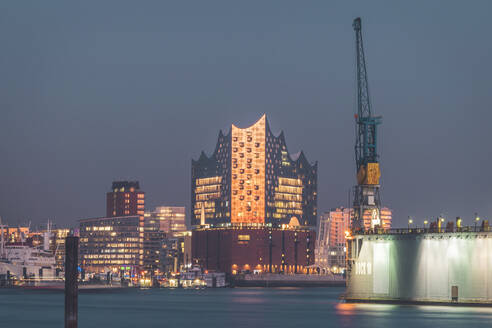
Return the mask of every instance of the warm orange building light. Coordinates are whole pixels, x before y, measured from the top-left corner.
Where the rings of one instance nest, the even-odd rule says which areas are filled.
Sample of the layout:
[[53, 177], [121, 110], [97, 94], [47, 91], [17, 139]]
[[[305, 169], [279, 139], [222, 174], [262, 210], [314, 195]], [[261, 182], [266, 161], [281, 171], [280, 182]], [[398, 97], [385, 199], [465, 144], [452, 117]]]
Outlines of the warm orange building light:
[[233, 164], [231, 172], [232, 174], [231, 187], [233, 194], [231, 198], [231, 223], [265, 223], [265, 143], [266, 117], [265, 115], [257, 122], [248, 128], [242, 129], [232, 125], [232, 150], [231, 159]]

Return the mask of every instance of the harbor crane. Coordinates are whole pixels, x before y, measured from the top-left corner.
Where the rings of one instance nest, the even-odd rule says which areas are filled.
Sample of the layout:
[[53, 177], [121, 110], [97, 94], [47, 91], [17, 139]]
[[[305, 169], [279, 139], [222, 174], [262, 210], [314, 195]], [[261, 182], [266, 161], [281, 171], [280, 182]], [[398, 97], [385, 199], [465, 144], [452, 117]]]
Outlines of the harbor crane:
[[357, 185], [353, 187], [353, 203], [352, 230], [361, 232], [368, 228], [372, 229], [382, 226], [380, 215], [380, 209], [381, 205], [379, 192], [380, 186], [379, 181], [381, 173], [379, 163], [378, 147], [377, 138], [378, 138], [377, 129], [382, 120], [382, 116], [374, 116], [371, 105], [366, 65], [363, 43], [362, 33], [361, 18], [356, 18], [353, 22], [353, 26], [356, 38], [356, 71], [357, 93], [356, 99], [357, 111], [355, 115], [356, 131], [355, 153]]

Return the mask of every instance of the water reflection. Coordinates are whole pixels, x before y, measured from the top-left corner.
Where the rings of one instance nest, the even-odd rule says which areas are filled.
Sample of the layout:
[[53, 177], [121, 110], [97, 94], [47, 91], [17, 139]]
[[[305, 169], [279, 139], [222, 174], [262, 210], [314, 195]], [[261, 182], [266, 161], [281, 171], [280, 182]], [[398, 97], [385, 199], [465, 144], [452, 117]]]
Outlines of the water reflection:
[[341, 302], [336, 305], [336, 313], [340, 315], [353, 315], [357, 313], [362, 313], [366, 315], [375, 315], [380, 316], [391, 315], [392, 311], [393, 311], [399, 306], [390, 304], [381, 304], [359, 303], [345, 303]]
[[336, 312], [338, 315], [349, 316], [354, 315], [355, 311], [356, 305], [357, 304], [351, 303], [340, 302], [335, 305]]
[[[81, 294], [79, 298], [79, 327], [143, 327], [147, 328], [169, 326], [184, 328], [194, 327], [267, 327], [280, 328], [320, 326], [347, 328], [392, 327], [404, 328], [465, 327], [488, 327], [492, 321], [492, 308], [425, 306], [344, 303], [339, 301], [340, 294], [344, 292], [343, 288], [309, 288], [287, 289], [265, 288], [237, 288], [233, 289], [175, 290], [130, 290], [121, 293]], [[63, 294], [40, 294], [17, 291], [10, 291], [3, 293], [0, 289], [0, 326], [22, 328], [29, 327], [44, 328], [61, 327], [63, 323]]]

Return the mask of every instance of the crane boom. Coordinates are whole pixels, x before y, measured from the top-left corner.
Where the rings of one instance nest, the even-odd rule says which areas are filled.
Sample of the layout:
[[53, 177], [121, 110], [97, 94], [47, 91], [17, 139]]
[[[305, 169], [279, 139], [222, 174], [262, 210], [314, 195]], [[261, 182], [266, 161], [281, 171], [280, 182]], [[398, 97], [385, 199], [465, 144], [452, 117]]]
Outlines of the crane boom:
[[379, 160], [377, 144], [377, 127], [381, 122], [381, 116], [373, 116], [370, 99], [366, 65], [362, 34], [361, 18], [356, 18], [353, 23], [353, 27], [356, 35], [356, 49], [357, 111], [355, 115], [356, 129], [355, 157], [356, 161], [357, 184], [354, 188], [354, 209], [352, 221], [352, 228], [355, 230], [363, 230], [369, 227], [381, 226], [380, 216], [379, 181], [380, 175]]
[[367, 71], [365, 62], [365, 58], [361, 28], [361, 18], [356, 18], [353, 23], [353, 27], [356, 33], [356, 57], [357, 79], [358, 86], [357, 89], [358, 92], [357, 95], [358, 115], [361, 117], [371, 117], [371, 105], [370, 101], [368, 84], [367, 75]]

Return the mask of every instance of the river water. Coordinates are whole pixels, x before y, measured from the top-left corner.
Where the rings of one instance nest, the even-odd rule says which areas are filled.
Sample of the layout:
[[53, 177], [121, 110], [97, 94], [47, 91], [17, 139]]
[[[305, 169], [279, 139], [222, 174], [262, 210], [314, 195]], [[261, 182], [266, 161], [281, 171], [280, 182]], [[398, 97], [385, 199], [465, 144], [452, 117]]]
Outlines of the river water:
[[[94, 327], [192, 327], [196, 328], [217, 327], [377, 327], [396, 327], [400, 328], [413, 327], [492, 327], [492, 308], [485, 308], [364, 304], [349, 304], [340, 302], [338, 298], [345, 288], [235, 288], [233, 289], [206, 289], [202, 290], [162, 289], [112, 291], [79, 295], [79, 328]], [[0, 327], [11, 327], [20, 328], [29, 327], [42, 328], [64, 327], [64, 294], [60, 292], [47, 292], [0, 289]]]

